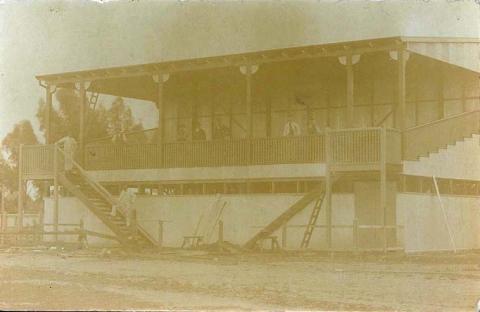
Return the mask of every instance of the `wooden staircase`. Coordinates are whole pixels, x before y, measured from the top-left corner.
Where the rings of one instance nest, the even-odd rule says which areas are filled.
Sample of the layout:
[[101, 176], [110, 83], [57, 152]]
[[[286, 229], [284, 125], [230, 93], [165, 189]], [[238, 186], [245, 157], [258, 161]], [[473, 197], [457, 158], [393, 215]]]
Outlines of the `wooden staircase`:
[[71, 193], [77, 198], [98, 218], [112, 231], [120, 244], [127, 247], [139, 248], [151, 246], [150, 242], [143, 237], [131, 230], [126, 225], [126, 219], [119, 215], [113, 216], [110, 214], [112, 206], [110, 204], [100, 193], [80, 176], [78, 175], [71, 175], [67, 178], [66, 174], [59, 174], [59, 182]]
[[[249, 240], [244, 244], [243, 248], [248, 249], [254, 249], [257, 245], [257, 243], [267, 238], [284, 225], [296, 215], [307, 207], [311, 203], [316, 200], [320, 205], [325, 195], [325, 183], [322, 183], [322, 186], [311, 192], [306, 194], [275, 219], [269, 224], [263, 228]], [[317, 201], [320, 200], [320, 203]]]
[[480, 134], [480, 109], [475, 111], [467, 112], [408, 129], [403, 132], [403, 160], [417, 161], [421, 157], [427, 157], [431, 154], [465, 139], [471, 137], [475, 134]]
[[[88, 173], [77, 163], [73, 161], [74, 168], [70, 173], [58, 173], [58, 182], [62, 185], [72, 194], [76, 197], [99, 219], [113, 232], [117, 240], [122, 246], [134, 249], [140, 249], [150, 247], [157, 244], [146, 232], [137, 225], [137, 229], [129, 228], [126, 223], [126, 218], [118, 208], [116, 217], [111, 215], [112, 205], [118, 205], [118, 201], [101, 185], [88, 176]], [[61, 150], [58, 151], [63, 154]]]

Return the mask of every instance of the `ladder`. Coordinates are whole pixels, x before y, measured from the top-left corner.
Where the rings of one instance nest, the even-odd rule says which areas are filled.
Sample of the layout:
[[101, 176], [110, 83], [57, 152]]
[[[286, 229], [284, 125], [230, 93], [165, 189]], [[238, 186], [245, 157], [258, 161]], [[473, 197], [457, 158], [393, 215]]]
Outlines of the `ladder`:
[[271, 235], [282, 226], [285, 224], [301, 211], [307, 207], [311, 203], [319, 199], [324, 197], [325, 191], [325, 187], [323, 182], [322, 185], [317, 189], [311, 192], [306, 194], [275, 219], [269, 224], [263, 228], [258, 232], [249, 240], [244, 244], [244, 249], [252, 249], [256, 247], [257, 242], [261, 241]]
[[325, 195], [325, 193], [321, 193], [324, 194], [319, 198], [316, 201], [311, 213], [310, 218], [304, 233], [300, 248], [304, 249], [308, 248], [310, 240], [312, 236], [321, 208]]

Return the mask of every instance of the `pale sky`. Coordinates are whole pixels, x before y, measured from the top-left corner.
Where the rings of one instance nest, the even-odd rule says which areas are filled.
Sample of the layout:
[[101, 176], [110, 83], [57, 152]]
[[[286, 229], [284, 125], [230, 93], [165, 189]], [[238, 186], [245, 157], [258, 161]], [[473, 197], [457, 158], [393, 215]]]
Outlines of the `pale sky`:
[[[171, 59], [178, 59], [302, 45], [404, 35], [411, 36], [480, 37], [480, 7], [475, 0], [450, 0], [320, 1], [302, 2], [274, 1], [270, 2], [250, 1], [235, 2], [147, 1], [139, 0], [98, 3], [86, 1], [0, 1], [0, 141], [18, 120], [31, 119], [37, 129], [35, 114], [38, 100], [45, 93], [33, 76], [42, 74], [145, 63]], [[153, 105], [149, 103], [135, 103], [132, 107], [136, 117], [142, 119], [146, 128], [154, 127], [157, 116]]]

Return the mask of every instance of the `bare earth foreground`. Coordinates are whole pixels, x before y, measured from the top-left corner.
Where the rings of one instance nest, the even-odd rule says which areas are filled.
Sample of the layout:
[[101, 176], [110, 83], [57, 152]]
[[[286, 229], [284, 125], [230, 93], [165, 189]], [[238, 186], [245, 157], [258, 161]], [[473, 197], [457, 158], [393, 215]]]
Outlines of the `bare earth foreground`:
[[311, 253], [293, 254], [210, 255], [200, 252], [183, 251], [128, 255], [114, 249], [109, 255], [99, 250], [77, 251], [34, 249], [0, 249], [0, 310], [15, 309], [29, 310], [56, 309], [191, 309], [266, 310], [292, 309], [315, 310], [401, 310], [430, 311], [474, 311], [474, 304], [480, 296], [480, 253], [450, 255], [444, 254], [416, 256], [388, 255], [351, 256], [343, 255], [331, 256]]

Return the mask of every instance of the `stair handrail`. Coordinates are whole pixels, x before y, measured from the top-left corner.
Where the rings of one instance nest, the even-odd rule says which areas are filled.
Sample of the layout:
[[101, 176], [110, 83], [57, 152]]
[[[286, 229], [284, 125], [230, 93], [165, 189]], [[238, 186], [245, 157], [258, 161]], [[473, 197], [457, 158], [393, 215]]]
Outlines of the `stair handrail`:
[[[101, 196], [111, 205], [119, 205], [119, 201], [115, 198], [99, 183], [93, 180], [83, 168], [73, 159], [72, 158], [72, 163], [74, 166], [81, 174], [86, 180], [90, 186], [91, 186], [100, 193]], [[61, 152], [64, 157], [69, 157], [71, 156], [66, 156], [65, 152], [57, 145], [55, 143], [55, 148], [59, 151]], [[123, 215], [123, 211], [119, 211], [122, 213]]]
[[458, 114], [453, 115], [448, 117], [436, 120], [419, 125], [408, 128], [403, 131], [403, 132], [407, 132], [426, 127], [436, 124], [442, 123], [451, 120], [472, 114], [479, 113], [480, 113], [480, 109], [476, 109], [476, 110], [469, 111]]

